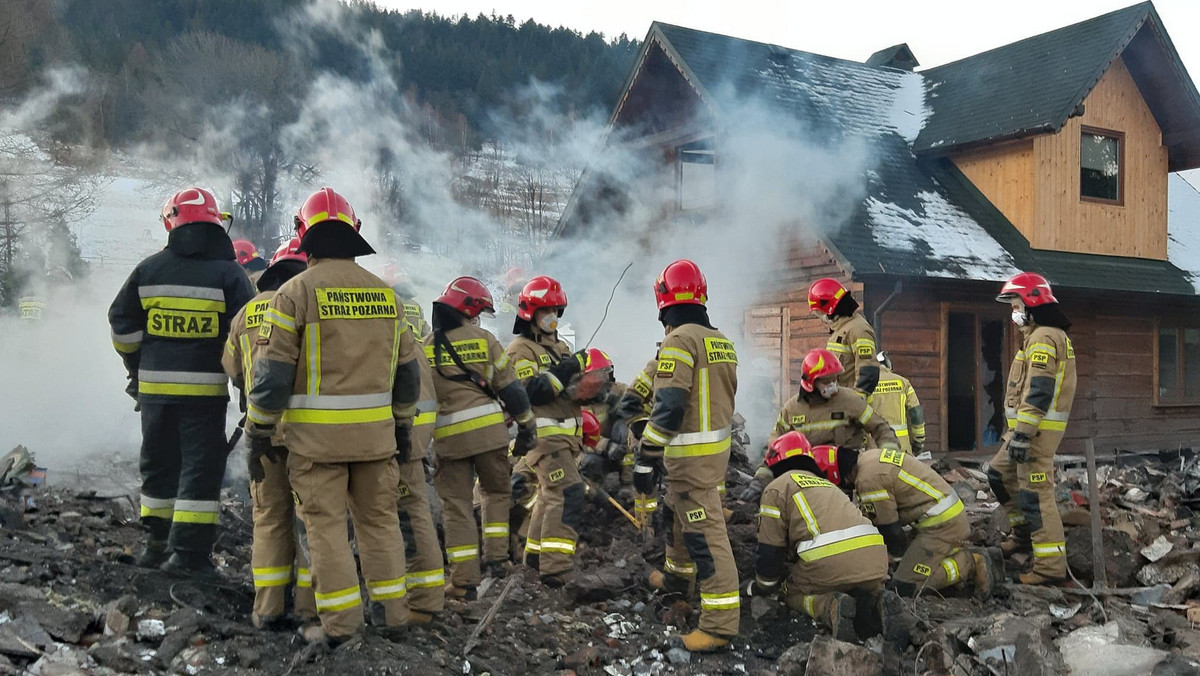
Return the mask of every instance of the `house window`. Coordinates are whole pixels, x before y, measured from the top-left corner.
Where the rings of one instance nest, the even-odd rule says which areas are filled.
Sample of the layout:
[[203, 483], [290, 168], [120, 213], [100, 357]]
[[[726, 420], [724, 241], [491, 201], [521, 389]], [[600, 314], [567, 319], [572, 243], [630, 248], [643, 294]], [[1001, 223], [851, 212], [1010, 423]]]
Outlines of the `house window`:
[[715, 157], [713, 147], [713, 139], [710, 137], [679, 146], [677, 150], [678, 206], [680, 210], [706, 209], [715, 205]]
[[1081, 136], [1080, 158], [1081, 162], [1080, 194], [1083, 201], [1092, 201], [1117, 205], [1123, 204], [1124, 194], [1123, 186], [1124, 134], [1117, 132], [1084, 127]]
[[1156, 390], [1156, 403], [1160, 405], [1183, 404], [1200, 404], [1200, 328], [1159, 326], [1157, 335], [1156, 364], [1157, 385]]

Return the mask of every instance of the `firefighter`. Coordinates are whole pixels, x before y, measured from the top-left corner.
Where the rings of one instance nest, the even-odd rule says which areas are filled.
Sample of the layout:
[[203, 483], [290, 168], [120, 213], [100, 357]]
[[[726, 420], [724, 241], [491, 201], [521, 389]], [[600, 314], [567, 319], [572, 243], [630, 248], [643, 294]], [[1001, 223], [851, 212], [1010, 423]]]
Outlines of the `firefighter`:
[[516, 337], [506, 350], [527, 393], [536, 418], [538, 446], [524, 458], [537, 477], [537, 493], [530, 520], [524, 555], [525, 564], [539, 571], [542, 580], [549, 586], [561, 586], [570, 580], [574, 567], [574, 555], [584, 507], [584, 486], [576, 464], [576, 455], [581, 452], [580, 404], [572, 398], [568, 389], [586, 366], [586, 352], [573, 352], [557, 333], [558, 323], [567, 305], [567, 296], [558, 281], [546, 276], [536, 276], [528, 281], [519, 295], [513, 332]]
[[257, 248], [251, 241], [244, 239], [232, 240], [238, 264], [242, 266], [253, 283], [257, 284], [258, 280], [269, 265], [261, 256]]
[[876, 360], [876, 345], [874, 329], [859, 310], [859, 305], [844, 285], [831, 278], [821, 278], [809, 286], [808, 301], [811, 312], [826, 325], [831, 335], [825, 348], [836, 354], [843, 368], [837, 383], [846, 388], [854, 388], [865, 395], [870, 395], [874, 390], [879, 379], [879, 369]]
[[[881, 534], [836, 485], [825, 479], [812, 455], [812, 448], [802, 433], [791, 431], [773, 441], [765, 459], [775, 477], [763, 493], [759, 511], [758, 552], [754, 578], [742, 588], [746, 596], [768, 595], [782, 590], [790, 609], [802, 611], [828, 628], [837, 639], [850, 642], [860, 638], [855, 624], [859, 608], [869, 608], [876, 612], [882, 606], [884, 585], [888, 570], [888, 554]], [[860, 618], [858, 624], [864, 627], [872, 625]]]
[[[616, 430], [615, 436], [621, 439], [619, 426], [624, 428], [625, 448], [612, 448], [608, 454], [611, 462], [620, 462], [622, 468], [621, 479], [622, 485], [630, 485], [632, 481], [632, 471], [635, 460], [634, 452], [653, 407], [653, 381], [658, 362], [656, 349], [656, 355], [635, 377], [630, 385], [625, 388], [612, 413]], [[645, 495], [635, 494], [635, 512], [639, 515], [657, 511], [657, 495]], [[617, 457], [621, 452], [625, 453], [618, 461]]]
[[[432, 369], [426, 359], [418, 359], [420, 374], [419, 397], [411, 435], [412, 452], [406, 462], [399, 463], [400, 482], [397, 487], [397, 510], [401, 532], [405, 542], [406, 582], [410, 614], [408, 624], [432, 624], [433, 618], [444, 610], [445, 594], [445, 575], [442, 551], [431, 507], [425, 468], [431, 452], [437, 412], [437, 398]], [[410, 330], [418, 335], [417, 319], [423, 320], [423, 315], [411, 316], [405, 309], [404, 313]], [[397, 303], [403, 302], [398, 294]]]
[[[286, 448], [276, 443], [269, 455], [252, 460], [249, 464], [253, 513], [253, 534], [251, 560], [255, 597], [251, 618], [254, 627], [261, 629], [277, 625], [284, 617], [287, 587], [295, 582], [293, 610], [302, 621], [314, 621], [317, 615], [305, 545], [301, 545], [291, 488], [286, 469]], [[294, 238], [279, 247], [257, 283], [260, 292], [233, 318], [222, 361], [225, 372], [243, 394], [248, 381], [252, 382], [252, 346], [270, 301], [279, 287], [307, 268], [307, 256], [300, 249], [300, 239]]]
[[480, 578], [480, 535], [473, 512], [473, 489], [476, 476], [480, 485], [484, 565], [490, 576], [503, 577], [509, 557], [509, 437], [505, 419], [505, 411], [518, 425], [518, 435], [512, 451], [518, 458], [537, 446], [537, 431], [526, 390], [518, 381], [509, 355], [501, 348], [495, 336], [478, 325], [482, 314], [495, 312], [491, 294], [480, 280], [470, 277], [460, 277], [451, 282], [433, 304], [433, 332], [424, 345], [426, 357], [433, 366], [438, 413], [434, 436], [434, 451], [438, 462], [433, 481], [444, 504], [446, 558], [451, 576], [445, 594], [457, 600], [472, 600]]
[[[810, 441], [823, 445], [837, 445], [860, 449], [864, 447], [899, 449], [900, 444], [888, 421], [880, 415], [857, 393], [840, 385], [838, 381], [844, 367], [833, 352], [819, 348], [810, 351], [802, 362], [799, 394], [786, 402], [768, 439], [768, 443], [791, 430], [802, 432]], [[745, 501], [755, 500], [774, 476], [764, 462], [756, 471], [754, 480], [743, 491], [740, 498]]]
[[737, 571], [725, 525], [719, 487], [724, 481], [730, 456], [734, 399], [737, 386], [737, 357], [733, 343], [711, 325], [707, 312], [707, 282], [697, 265], [689, 260], [676, 260], [661, 272], [654, 285], [660, 320], [666, 332], [655, 373], [653, 411], [639, 443], [634, 471], [635, 491], [640, 494], [654, 495], [665, 470], [666, 484], [663, 513], [667, 544], [664, 570], [650, 573], [650, 586], [671, 591], [688, 591], [698, 581], [701, 601], [699, 627], [681, 638], [688, 651], [711, 651], [726, 646], [738, 632], [740, 606]]
[[139, 263], [121, 288], [108, 311], [114, 345], [124, 360], [131, 386], [126, 390], [140, 406], [143, 439], [141, 451], [141, 514], [146, 546], [136, 563], [178, 573], [212, 573], [211, 552], [217, 533], [220, 488], [226, 461], [225, 415], [229, 397], [227, 379], [221, 367], [221, 357], [231, 318], [254, 296], [251, 283], [239, 266], [212, 192], [190, 187], [173, 195], [165, 204], [160, 218], [169, 234], [166, 248]]
[[[939, 474], [910, 454], [890, 449], [860, 450], [833, 446], [818, 446], [811, 452], [824, 477], [848, 493], [854, 491], [861, 509], [881, 533], [890, 555], [901, 558], [890, 586], [901, 596], [911, 597], [924, 588], [939, 590], [954, 586], [971, 586], [977, 598], [986, 599], [1003, 577], [1002, 561], [993, 561], [985, 551], [964, 549], [970, 533], [970, 524], [959, 496]], [[911, 543], [902, 529], [910, 525], [916, 532]]]
[[400, 480], [398, 464], [411, 456], [411, 428], [419, 394], [419, 346], [398, 308], [394, 293], [382, 280], [356, 264], [354, 258], [375, 253], [359, 233], [361, 225], [347, 199], [328, 187], [308, 196], [295, 218], [301, 249], [309, 256], [308, 269], [282, 286], [271, 300], [256, 339], [246, 427], [253, 456], [270, 454], [277, 423], [283, 422], [279, 443], [288, 449], [287, 469], [309, 540], [317, 611], [327, 640], [336, 645], [362, 632], [364, 622], [359, 576], [348, 537], [346, 513], [349, 508], [374, 622], [392, 629], [408, 620], [405, 555], [396, 509], [396, 493]]
[[889, 422], [898, 440], [900, 450], [919, 456], [923, 453], [926, 434], [923, 409], [909, 380], [893, 371], [890, 358], [886, 352], [880, 351], [877, 356], [880, 372], [880, 377], [873, 394], [866, 399], [877, 414]]
[[431, 327], [425, 319], [420, 303], [416, 299], [416, 291], [407, 273], [395, 264], [388, 264], [384, 269], [382, 277], [397, 295], [398, 300], [402, 302], [406, 319], [413, 328], [417, 337], [423, 340], [431, 334]]
[[1071, 324], [1062, 311], [1045, 276], [1026, 272], [1013, 276], [1003, 287], [996, 301], [1011, 304], [1013, 321], [1019, 328], [1024, 341], [1011, 366], [1005, 401], [1009, 430], [1003, 445], [990, 462], [988, 481], [997, 498], [1007, 511], [1012, 532], [1001, 548], [1008, 554], [1020, 551], [1033, 552], [1032, 570], [1019, 575], [1022, 584], [1052, 584], [1063, 580], [1067, 577], [1065, 535], [1054, 495], [1054, 455], [1064, 435], [1076, 388], [1076, 365], [1073, 345], [1066, 333]]
[[626, 389], [625, 385], [615, 380], [613, 363], [608, 354], [597, 348], [588, 348], [584, 372], [577, 387], [576, 399], [581, 401], [583, 412], [591, 414], [599, 427], [598, 436], [593, 444], [587, 445], [585, 437], [585, 448], [580, 460], [581, 473], [595, 481], [602, 482], [605, 475], [611, 472], [620, 472], [623, 468], [622, 462], [627, 452], [627, 426], [615, 416], [616, 407]]

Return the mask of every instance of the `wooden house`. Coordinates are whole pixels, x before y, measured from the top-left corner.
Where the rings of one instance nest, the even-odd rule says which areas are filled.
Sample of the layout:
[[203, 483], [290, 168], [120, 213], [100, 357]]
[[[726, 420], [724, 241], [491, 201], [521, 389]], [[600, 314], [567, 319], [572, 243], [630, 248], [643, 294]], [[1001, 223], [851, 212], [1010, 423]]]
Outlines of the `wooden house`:
[[[871, 138], [879, 157], [863, 201], [846, 225], [832, 233], [796, 241], [780, 259], [776, 285], [747, 311], [742, 339], [778, 363], [779, 397], [796, 392], [799, 361], [807, 350], [823, 344], [827, 333], [806, 308], [806, 287], [815, 277], [834, 276], [852, 285], [899, 372], [911, 379], [925, 405], [930, 451], [994, 451], [1004, 430], [1002, 403], [1006, 372], [1019, 342], [1006, 306], [993, 301], [1002, 280], [1022, 269], [1046, 274], [1072, 322], [1079, 377], [1078, 393], [1063, 452], [1078, 452], [1088, 436], [1102, 449], [1168, 449], [1200, 443], [1200, 194], [1175, 173], [1200, 166], [1200, 98], [1151, 2], [1146, 2], [941, 66], [916, 71], [917, 59], [905, 44], [885, 49], [860, 63], [659, 23], [653, 23], [611, 119], [613, 130], [637, 130], [629, 146], [662, 160], [662, 171], [675, 173], [678, 211], [702, 211], [720, 200], [721, 110], [712, 92], [727, 91], [761, 97], [815, 125]], [[586, 172], [558, 226], [562, 238], [584, 234], [612, 204], [612, 187]], [[915, 125], [896, 118], [896, 107], [920, 107]]]

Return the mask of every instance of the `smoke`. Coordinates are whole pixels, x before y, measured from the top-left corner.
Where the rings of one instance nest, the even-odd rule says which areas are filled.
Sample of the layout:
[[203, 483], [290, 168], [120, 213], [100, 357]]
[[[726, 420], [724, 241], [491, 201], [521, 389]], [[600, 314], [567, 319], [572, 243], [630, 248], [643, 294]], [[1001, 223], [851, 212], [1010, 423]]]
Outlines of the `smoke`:
[[[351, 76], [325, 72], [304, 83], [297, 109], [275, 128], [279, 157], [287, 158], [275, 187], [282, 212], [274, 237], [287, 238], [290, 215], [314, 189], [326, 184], [347, 195], [364, 224], [362, 233], [381, 254], [359, 261], [377, 273], [394, 261], [408, 273], [425, 308], [452, 278], [464, 274], [479, 276], [499, 294], [506, 269], [515, 265], [560, 279], [571, 300], [563, 321], [574, 329], [577, 349], [589, 340], [613, 356], [618, 379], [628, 383], [653, 356], [662, 334], [651, 286], [659, 270], [677, 258], [691, 258], [708, 278], [711, 318], [740, 348], [742, 389], [738, 403], [756, 447], [766, 436], [777, 412], [772, 394], [761, 395], [768, 373], [742, 335], [745, 312], [773, 282], [781, 253], [798, 240], [841, 227], [841, 218], [861, 202], [872, 157], [867, 144], [823, 138], [801, 120], [745, 93], [718, 90], [711, 106], [721, 113], [712, 144], [712, 188], [718, 207], [678, 212], [677, 166], [630, 139], [637, 130], [610, 131], [607, 110], [579, 110], [554, 86], [534, 81], [512, 94], [509, 105], [489, 115], [495, 143], [463, 158], [429, 144], [430, 117], [407, 96], [401, 71], [378, 34], [357, 27], [353, 9], [332, 0], [318, 0], [279, 21], [288, 46], [304, 46], [331, 39], [359, 52], [361, 67]], [[0, 430], [0, 444], [21, 442], [61, 463], [95, 449], [136, 448], [138, 426], [126, 396], [120, 360], [109, 344], [103, 311], [117, 287], [109, 279], [80, 290], [34, 334], [27, 330], [21, 348], [0, 354], [7, 382], [25, 384], [4, 390], [2, 404], [18, 418]], [[214, 101], [217, 110], [181, 158], [178, 142], [149, 143], [130, 162], [167, 180], [211, 186], [223, 201], [238, 185], [229, 160], [270, 115], [261, 101]], [[548, 235], [575, 182], [586, 170], [588, 178], [603, 177], [623, 206], [595, 219], [584, 234], [553, 242]], [[131, 239], [148, 227], [165, 239], [156, 226], [140, 223], [129, 227]], [[495, 326], [503, 338], [510, 326]]]

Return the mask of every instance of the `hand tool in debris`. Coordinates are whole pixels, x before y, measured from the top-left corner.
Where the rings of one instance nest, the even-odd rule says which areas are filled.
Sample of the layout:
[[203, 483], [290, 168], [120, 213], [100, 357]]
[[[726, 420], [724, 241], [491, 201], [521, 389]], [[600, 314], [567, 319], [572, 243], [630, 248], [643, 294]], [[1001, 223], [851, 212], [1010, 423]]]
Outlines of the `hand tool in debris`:
[[244, 429], [247, 419], [245, 414], [243, 414], [227, 443], [225, 451], [226, 456], [231, 454], [244, 434]]
[[464, 657], [479, 644], [479, 637], [496, 616], [500, 607], [518, 580], [520, 575], [510, 575], [507, 583], [482, 620], [472, 633], [465, 645], [462, 653]]
[[606, 303], [604, 312], [600, 321], [593, 333], [589, 338], [584, 347], [586, 350], [591, 344], [600, 329], [603, 325], [607, 317], [610, 305], [615, 296], [615, 292], [628, 271], [635, 262], [631, 260], [624, 269], [610, 292], [610, 297]]
[[609, 494], [591, 481], [585, 478], [584, 482], [588, 489], [595, 492], [596, 494], [605, 499], [611, 504], [639, 530], [642, 530], [642, 522], [631, 514], [616, 500]]

